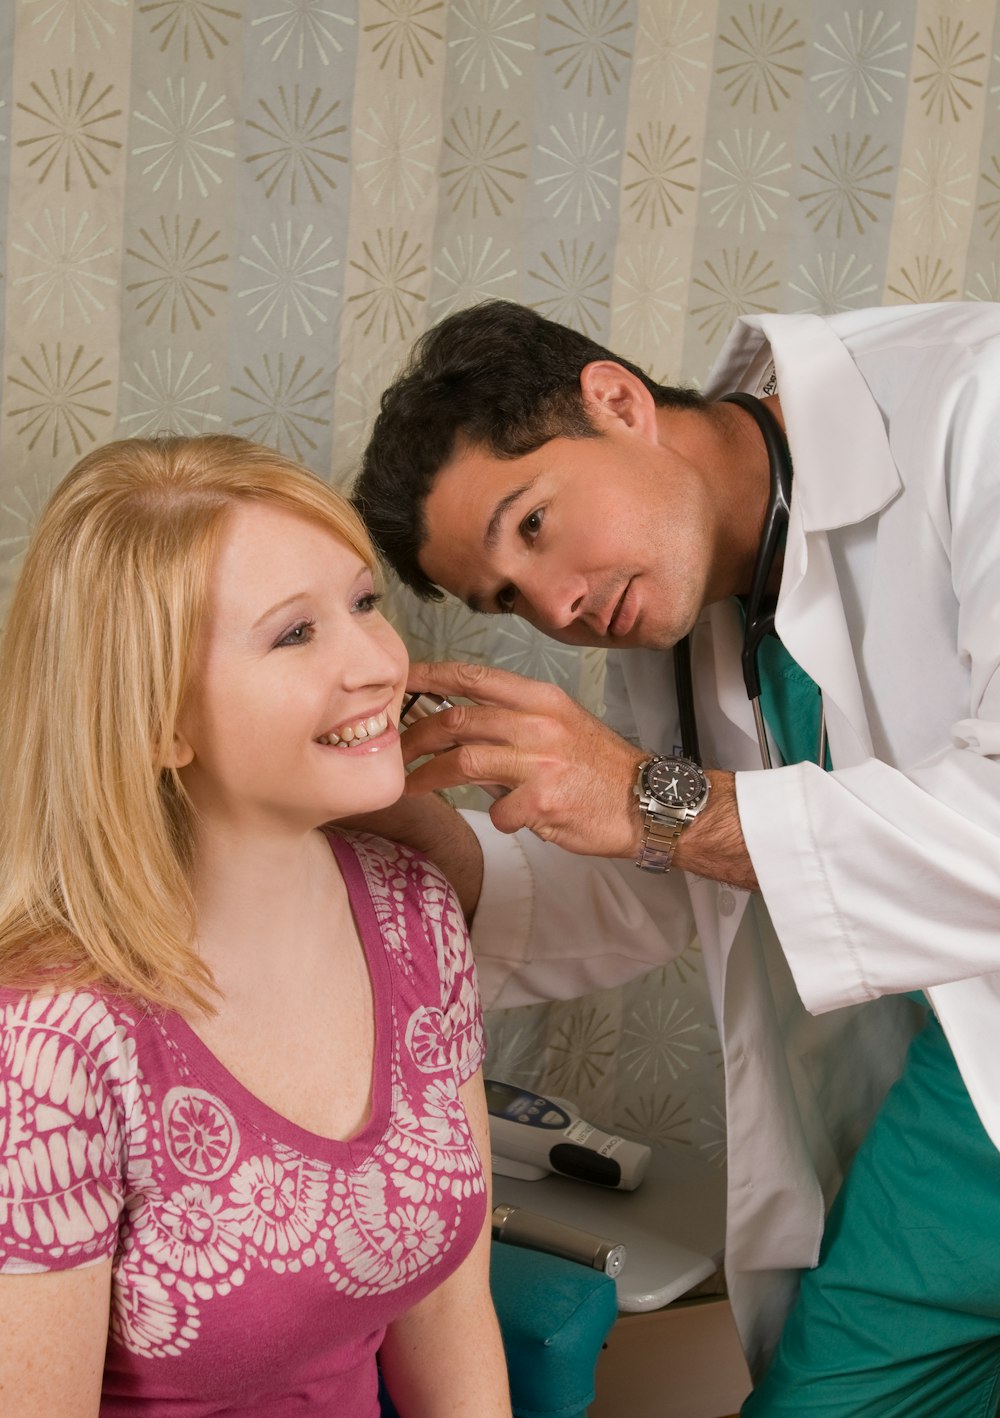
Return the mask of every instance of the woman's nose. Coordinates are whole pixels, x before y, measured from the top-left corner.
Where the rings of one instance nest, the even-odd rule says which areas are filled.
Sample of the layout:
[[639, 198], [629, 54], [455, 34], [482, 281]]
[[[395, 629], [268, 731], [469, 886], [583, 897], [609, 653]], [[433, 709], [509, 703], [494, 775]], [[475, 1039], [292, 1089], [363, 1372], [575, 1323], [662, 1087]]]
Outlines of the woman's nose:
[[409, 660], [405, 645], [391, 624], [377, 612], [372, 612], [366, 623], [358, 628], [363, 632], [358, 636], [348, 656], [348, 674], [357, 684], [395, 686], [405, 681]]

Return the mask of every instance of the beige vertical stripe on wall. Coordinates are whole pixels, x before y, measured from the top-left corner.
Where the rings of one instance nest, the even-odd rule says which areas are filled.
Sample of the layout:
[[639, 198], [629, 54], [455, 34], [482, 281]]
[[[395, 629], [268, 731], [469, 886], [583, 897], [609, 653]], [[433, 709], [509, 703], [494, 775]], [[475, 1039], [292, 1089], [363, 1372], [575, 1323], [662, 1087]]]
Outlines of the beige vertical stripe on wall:
[[712, 59], [715, 39], [716, 4], [669, 6], [658, 0], [640, 0], [637, 17], [636, 52], [631, 74], [626, 152], [620, 187], [620, 230], [615, 256], [610, 345], [663, 382], [681, 381], [682, 355], [697, 223], [703, 152], [702, 139], [712, 85]]
[[[4, 506], [5, 537], [28, 536], [38, 509], [51, 487], [87, 449], [112, 436], [118, 401], [122, 272], [121, 242], [128, 125], [132, 6], [114, 9], [114, 26], [80, 23], [55, 25], [41, 8], [18, 5], [11, 109], [9, 207], [6, 249], [6, 333], [3, 357], [4, 416], [0, 421], [0, 500]], [[6, 600], [17, 567], [6, 556], [0, 566], [0, 601]]]
[[425, 326], [432, 271], [431, 235], [434, 231], [439, 188], [437, 174], [445, 61], [446, 8], [441, 4], [423, 7], [404, 24], [379, 0], [361, 0], [358, 9], [358, 52], [351, 126], [353, 154], [337, 389], [335, 401], [334, 480], [343, 487], [352, 481], [381, 388], [387, 383], [409, 345]]
[[899, 172], [886, 180], [887, 188], [895, 180], [896, 194], [882, 301], [886, 304], [957, 299], [963, 296], [968, 245], [976, 215], [975, 198], [986, 110], [987, 84], [996, 8], [989, 0], [968, 0], [960, 5], [941, 0], [919, 0]]

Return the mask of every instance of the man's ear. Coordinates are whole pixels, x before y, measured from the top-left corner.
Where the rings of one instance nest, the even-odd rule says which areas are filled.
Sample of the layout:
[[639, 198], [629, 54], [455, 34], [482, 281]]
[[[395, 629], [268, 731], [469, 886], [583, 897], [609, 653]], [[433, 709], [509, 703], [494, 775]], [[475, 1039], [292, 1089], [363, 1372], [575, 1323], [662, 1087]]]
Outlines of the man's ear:
[[643, 382], [620, 364], [610, 360], [598, 360], [585, 365], [579, 378], [585, 410], [599, 429], [604, 429], [612, 420], [619, 420], [629, 427], [647, 436], [656, 437], [656, 406], [652, 395]]

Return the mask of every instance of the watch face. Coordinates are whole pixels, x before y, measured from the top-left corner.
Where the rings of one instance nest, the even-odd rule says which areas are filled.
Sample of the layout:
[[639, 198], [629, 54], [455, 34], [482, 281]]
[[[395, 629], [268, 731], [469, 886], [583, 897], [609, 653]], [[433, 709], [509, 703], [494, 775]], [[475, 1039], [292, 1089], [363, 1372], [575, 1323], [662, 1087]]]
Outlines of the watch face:
[[667, 758], [652, 763], [644, 771], [645, 786], [649, 795], [667, 806], [692, 806], [700, 802], [705, 793], [705, 780], [700, 770], [695, 766], [677, 758]]

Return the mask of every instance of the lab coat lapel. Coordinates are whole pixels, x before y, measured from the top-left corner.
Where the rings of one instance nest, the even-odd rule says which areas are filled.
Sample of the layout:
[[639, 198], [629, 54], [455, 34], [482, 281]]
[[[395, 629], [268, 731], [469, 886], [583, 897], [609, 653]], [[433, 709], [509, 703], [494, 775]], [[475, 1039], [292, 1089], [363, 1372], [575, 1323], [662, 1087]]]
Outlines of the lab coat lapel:
[[[764, 316], [756, 323], [770, 342], [794, 471], [791, 512], [775, 626], [788, 651], [823, 690], [832, 757], [837, 766], [859, 761], [872, 754], [872, 741], [854, 653], [830, 545], [830, 533], [861, 522], [886, 506], [900, 490], [899, 475], [891, 455], [883, 419], [853, 359], [827, 324], [813, 316], [785, 317], [778, 323]], [[852, 409], [850, 420], [842, 411]]]

